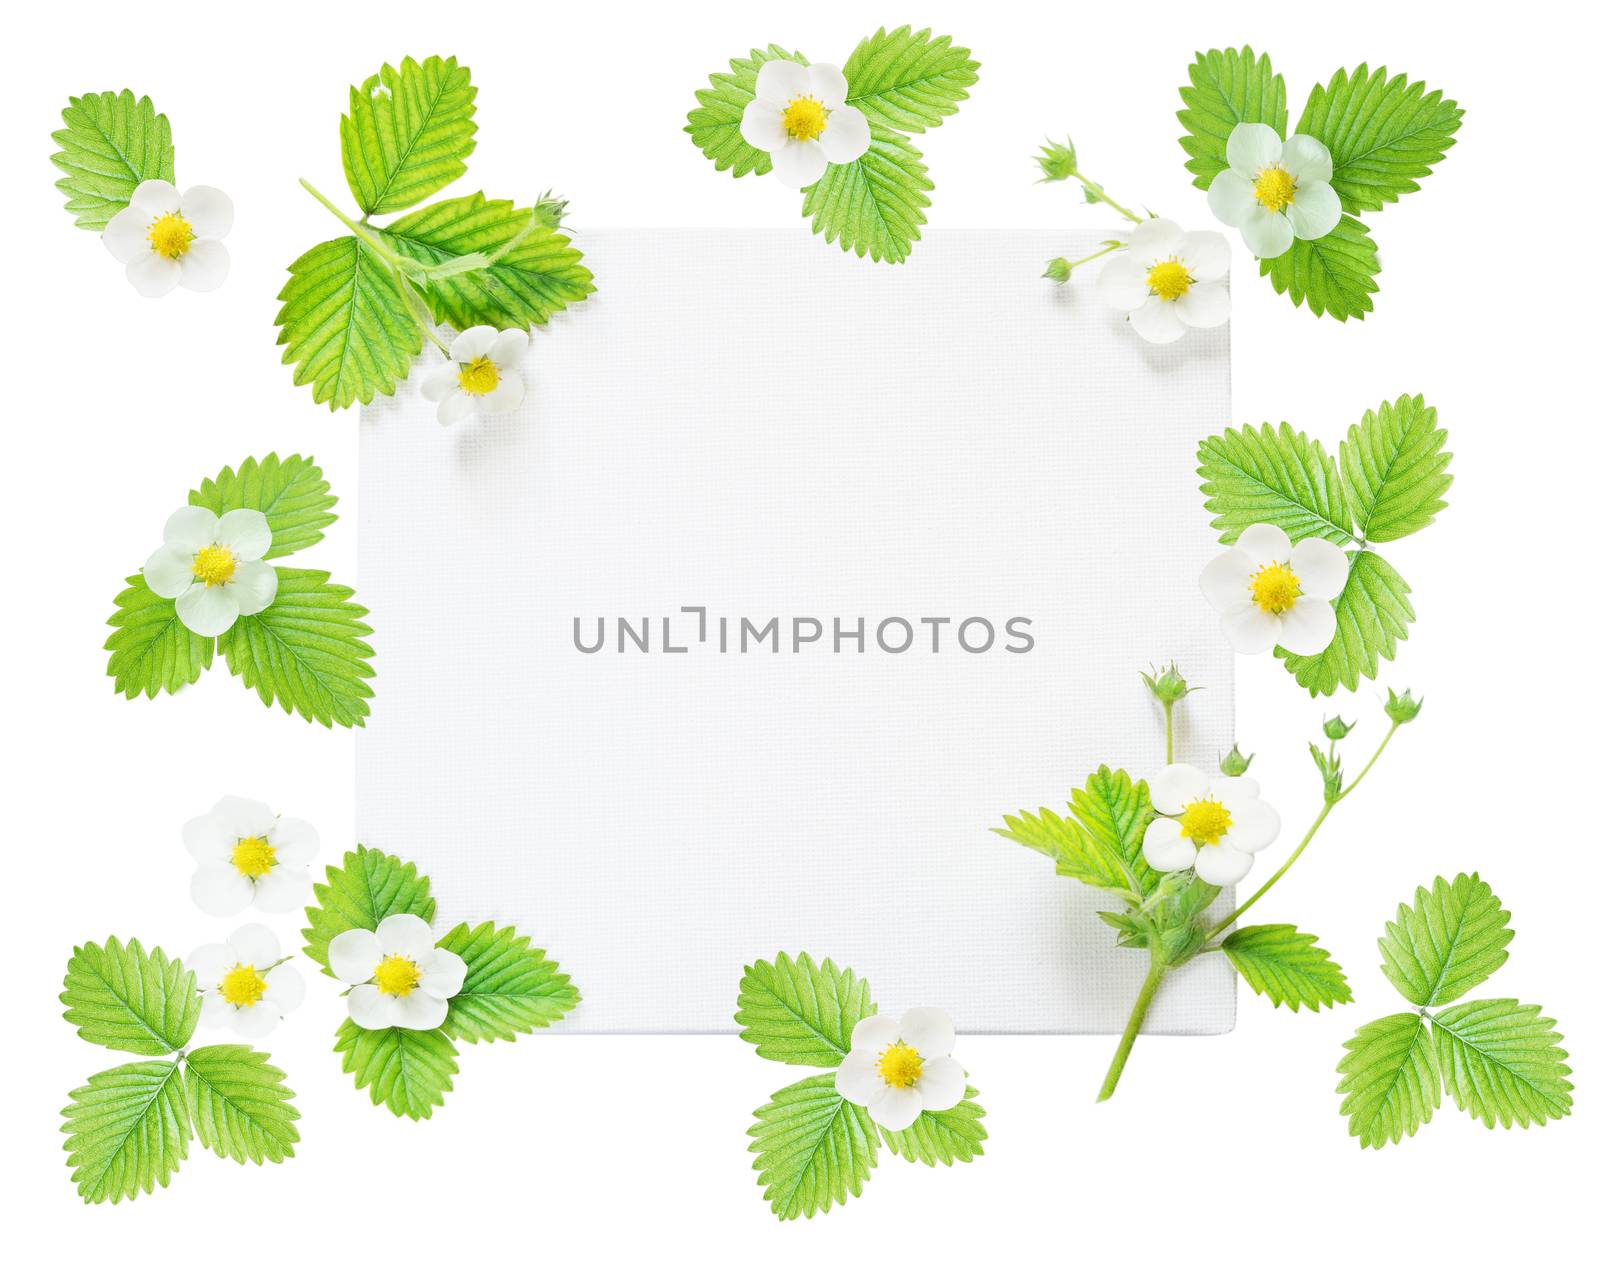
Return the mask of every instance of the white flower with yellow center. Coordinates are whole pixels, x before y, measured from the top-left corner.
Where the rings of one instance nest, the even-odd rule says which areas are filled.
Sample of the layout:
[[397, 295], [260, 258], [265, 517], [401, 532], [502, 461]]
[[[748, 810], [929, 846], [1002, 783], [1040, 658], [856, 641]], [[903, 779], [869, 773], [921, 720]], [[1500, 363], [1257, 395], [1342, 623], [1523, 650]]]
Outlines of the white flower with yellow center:
[[231, 934], [224, 943], [201, 946], [185, 957], [185, 963], [194, 973], [202, 999], [200, 1023], [209, 1027], [223, 1027], [242, 1037], [256, 1039], [272, 1032], [286, 1014], [300, 1005], [306, 992], [304, 978], [286, 961], [275, 935], [263, 925], [245, 925]]
[[231, 916], [249, 908], [261, 913], [281, 913], [300, 909], [307, 902], [312, 886], [309, 865], [319, 846], [319, 837], [307, 821], [280, 817], [265, 803], [226, 795], [205, 815], [189, 821], [183, 828], [183, 842], [198, 865], [191, 882], [191, 898], [200, 909], [215, 916]]
[[271, 545], [272, 535], [265, 514], [251, 509], [235, 509], [219, 517], [208, 509], [192, 505], [180, 509], [165, 523], [164, 544], [146, 562], [143, 571], [147, 587], [158, 596], [175, 600], [177, 617], [190, 631], [206, 637], [217, 636], [229, 629], [239, 616], [259, 613], [270, 605], [277, 594], [277, 569], [261, 560]]
[[1331, 188], [1332, 160], [1328, 148], [1313, 136], [1295, 135], [1284, 141], [1273, 127], [1262, 123], [1240, 123], [1230, 133], [1226, 148], [1228, 169], [1217, 174], [1208, 189], [1208, 203], [1219, 221], [1240, 229], [1246, 245], [1258, 259], [1274, 259], [1289, 250], [1295, 239], [1314, 240], [1326, 235], [1339, 223], [1342, 213], [1339, 195]]
[[102, 238], [113, 257], [125, 264], [127, 277], [141, 296], [160, 297], [179, 286], [202, 292], [217, 289], [228, 276], [229, 256], [221, 241], [233, 225], [233, 202], [218, 189], [197, 185], [180, 194], [176, 187], [164, 180], [146, 180], [136, 187], [127, 206], [108, 222]]
[[856, 1024], [851, 1035], [851, 1050], [836, 1070], [835, 1087], [846, 1100], [867, 1108], [870, 1118], [885, 1130], [900, 1131], [913, 1124], [924, 1111], [945, 1111], [960, 1102], [965, 1094], [966, 1072], [950, 1055], [955, 1039], [955, 1027], [949, 1016], [937, 1008], [915, 1008], [898, 1020], [882, 1015], [869, 1016]]
[[848, 84], [838, 67], [825, 64], [806, 66], [791, 60], [766, 61], [758, 72], [754, 99], [745, 107], [740, 124], [741, 135], [748, 144], [771, 155], [773, 172], [783, 184], [804, 189], [820, 180], [829, 165], [853, 163], [866, 152], [871, 139], [869, 123], [861, 110], [846, 104]]
[[1221, 615], [1222, 630], [1236, 652], [1255, 655], [1278, 645], [1296, 655], [1313, 655], [1327, 648], [1336, 633], [1336, 615], [1331, 602], [1341, 593], [1348, 576], [1348, 561], [1342, 550], [1326, 540], [1309, 538], [1292, 545], [1287, 534], [1275, 525], [1260, 523], [1245, 528], [1235, 544], [1207, 564], [1199, 579], [1204, 596]]
[[460, 991], [466, 975], [466, 964], [456, 953], [435, 947], [432, 929], [424, 919], [412, 914], [397, 914], [384, 919], [375, 931], [353, 928], [334, 937], [328, 948], [328, 963], [335, 976], [353, 986], [348, 993], [349, 1017], [356, 1025], [368, 1029], [401, 1028], [423, 1030], [436, 1028], [446, 1020], [449, 999]]
[[524, 399], [525, 385], [516, 368], [529, 345], [528, 333], [522, 329], [499, 330], [491, 326], [474, 326], [461, 333], [451, 344], [449, 362], [428, 377], [421, 388], [425, 398], [438, 404], [437, 419], [441, 425], [451, 425], [473, 416], [504, 413], [515, 410]]
[[1097, 278], [1097, 288], [1103, 299], [1116, 309], [1127, 312], [1130, 324], [1145, 340], [1159, 344], [1175, 342], [1190, 328], [1212, 328], [1227, 322], [1231, 304], [1226, 283], [1231, 252], [1225, 237], [1213, 231], [1186, 232], [1172, 220], [1154, 217], [1139, 224], [1130, 235], [1125, 246], [1103, 265]]
[[1254, 781], [1240, 777], [1210, 777], [1191, 765], [1177, 763], [1166, 767], [1150, 781], [1151, 804], [1159, 814], [1147, 827], [1142, 850], [1149, 867], [1166, 873], [1192, 869], [1199, 878], [1216, 886], [1230, 886], [1242, 879], [1252, 867], [1255, 853], [1271, 844], [1280, 832], [1280, 817], [1274, 808], [1258, 799], [1259, 788]]

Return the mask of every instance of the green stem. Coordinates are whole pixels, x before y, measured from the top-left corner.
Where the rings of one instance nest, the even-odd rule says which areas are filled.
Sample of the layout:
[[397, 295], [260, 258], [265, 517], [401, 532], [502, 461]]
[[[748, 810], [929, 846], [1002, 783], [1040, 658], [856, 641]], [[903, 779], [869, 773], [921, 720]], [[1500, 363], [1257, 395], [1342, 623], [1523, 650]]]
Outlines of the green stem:
[[1165, 719], [1165, 753], [1167, 765], [1172, 765], [1174, 761], [1174, 703], [1170, 701], [1164, 701]]
[[1109, 196], [1101, 185], [1078, 173], [1075, 177], [1100, 200], [1128, 220], [1136, 224], [1144, 222], [1145, 218], [1122, 205]]
[[1124, 247], [1126, 243], [1119, 241], [1107, 241], [1102, 249], [1076, 260], [1070, 260], [1070, 267], [1075, 268]]
[[1097, 1101], [1102, 1102], [1109, 1100], [1115, 1092], [1121, 1076], [1151, 1004], [1167, 970], [1166, 963], [1152, 954], [1150, 970], [1140, 990], [1104, 1079]]

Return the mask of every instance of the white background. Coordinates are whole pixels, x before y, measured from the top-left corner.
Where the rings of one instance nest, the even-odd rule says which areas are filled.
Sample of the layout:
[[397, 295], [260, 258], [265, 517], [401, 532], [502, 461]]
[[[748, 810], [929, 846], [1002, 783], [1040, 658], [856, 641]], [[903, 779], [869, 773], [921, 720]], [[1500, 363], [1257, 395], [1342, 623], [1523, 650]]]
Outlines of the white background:
[[[984, 76], [961, 115], [926, 140], [937, 226], [1113, 225], [1062, 186], [1036, 187], [1027, 155], [1044, 133], [1076, 136], [1085, 168], [1115, 193], [1199, 226], [1208, 218], [1177, 149], [1176, 92], [1192, 49], [1253, 41], [1288, 78], [1292, 119], [1313, 82], [1365, 58], [1425, 77], [1469, 108], [1458, 146], [1420, 193], [1369, 219], [1385, 260], [1376, 313], [1363, 324], [1316, 321], [1235, 267], [1235, 420], [1291, 420], [1333, 444], [1368, 405], [1421, 389], [1449, 427], [1458, 481], [1438, 526], [1386, 550], [1414, 586], [1420, 624], [1381, 680], [1425, 691], [1428, 708], [1261, 911], [1317, 932], [1348, 971], [1359, 1001], [1331, 1013], [1290, 1015], [1244, 993], [1238, 1031], [1224, 1038], [1144, 1041], [1113, 1104], [1091, 1103], [1110, 1039], [969, 1039], [957, 1049], [990, 1109], [991, 1152], [972, 1166], [928, 1171], [885, 1156], [863, 1198], [810, 1223], [775, 1224], [755, 1188], [742, 1136], [751, 1107], [796, 1075], [730, 1038], [537, 1039], [465, 1052], [457, 1091], [429, 1124], [396, 1121], [353, 1092], [325, 1048], [337, 1011], [325, 985], [269, 1045], [299, 1093], [304, 1145], [285, 1166], [239, 1169], [197, 1148], [168, 1190], [113, 1208], [77, 1204], [54, 1132], [67, 1090], [119, 1057], [78, 1040], [59, 1017], [58, 982], [72, 943], [120, 932], [183, 951], [222, 932], [190, 907], [179, 826], [225, 791], [257, 796], [318, 823], [330, 853], [351, 840], [351, 738], [272, 713], [217, 670], [181, 699], [128, 702], [112, 695], [100, 647], [111, 598], [194, 479], [250, 452], [314, 452], [353, 509], [357, 420], [314, 408], [270, 344], [283, 266], [332, 227], [294, 177], [339, 189], [336, 126], [348, 83], [407, 53], [454, 52], [475, 71], [480, 129], [467, 184], [525, 201], [550, 184], [573, 198], [575, 226], [802, 224], [789, 189], [716, 174], [680, 131], [695, 88], [731, 55], [771, 40], [841, 64], [865, 29], [853, 6], [525, 7], [277, 5], [229, 20], [221, 11], [76, 4], [13, 18], [4, 95], [6, 338], [12, 357], [3, 512], [14, 555], [3, 632], [10, 669], [4, 1183], [9, 1234], [80, 1255], [154, 1256], [389, 1248], [809, 1253], [956, 1252], [1026, 1235], [1064, 1250], [1198, 1248], [1237, 1256], [1441, 1246], [1462, 1257], [1585, 1223], [1592, 1181], [1593, 889], [1591, 560], [1593, 261], [1581, 226], [1593, 201], [1587, 47], [1566, 31], [1566, 6], [1524, 4], [1476, 21], [1382, 5], [1232, 6], [1226, 22], [1191, 5], [1046, 11], [925, 2], [910, 16], [973, 47]], [[1378, 971], [1374, 937], [1416, 882], [1479, 869], [1514, 912], [1512, 958], [1483, 991], [1546, 1004], [1569, 1036], [1579, 1114], [1544, 1130], [1490, 1133], [1447, 1106], [1420, 1136], [1384, 1153], [1360, 1152], [1337, 1116], [1333, 1067], [1354, 1025], [1399, 1006]], [[127, 85], [151, 94], [175, 123], [180, 183], [216, 183], [237, 201], [233, 276], [220, 294], [139, 300], [93, 235], [72, 228], [52, 187], [49, 134], [67, 95]], [[1305, 699], [1272, 661], [1252, 660], [1238, 670], [1239, 731], [1291, 831], [1314, 810], [1316, 789], [1303, 747], [1328, 706]], [[358, 581], [348, 519], [308, 559]], [[1336, 707], [1360, 722], [1351, 756], [1379, 734], [1371, 689]]]

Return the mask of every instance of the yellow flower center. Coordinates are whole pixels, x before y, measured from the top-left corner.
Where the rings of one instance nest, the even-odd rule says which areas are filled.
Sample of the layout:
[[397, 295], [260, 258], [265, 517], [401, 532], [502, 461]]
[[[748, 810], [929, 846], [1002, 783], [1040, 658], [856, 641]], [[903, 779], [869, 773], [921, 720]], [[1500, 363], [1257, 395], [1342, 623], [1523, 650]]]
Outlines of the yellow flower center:
[[225, 974], [219, 983], [218, 992], [225, 1001], [237, 1007], [250, 1007], [262, 998], [268, 988], [268, 983], [264, 975], [256, 972], [253, 966], [240, 964]]
[[461, 366], [459, 372], [460, 388], [469, 395], [482, 396], [489, 394], [496, 388], [500, 380], [499, 370], [495, 363], [486, 356], [480, 356]]
[[233, 552], [227, 547], [220, 545], [209, 545], [200, 549], [195, 555], [192, 567], [193, 575], [208, 587], [222, 585], [233, 578], [237, 565]]
[[1254, 196], [1260, 206], [1271, 212], [1277, 213], [1282, 211], [1293, 202], [1296, 190], [1295, 180], [1289, 172], [1280, 166], [1270, 166], [1258, 173], [1254, 182]]
[[276, 865], [275, 848], [265, 837], [252, 836], [239, 839], [235, 844], [231, 861], [240, 874], [252, 879], [257, 879], [267, 874]]
[[180, 214], [171, 211], [153, 221], [147, 233], [152, 252], [170, 260], [176, 259], [188, 252], [194, 239], [194, 233], [190, 223]]
[[1232, 825], [1231, 813], [1219, 802], [1208, 798], [1189, 803], [1180, 817], [1181, 834], [1198, 845], [1213, 845], [1219, 843]]
[[1255, 604], [1264, 612], [1275, 615], [1281, 615], [1293, 609], [1301, 594], [1300, 580], [1291, 568], [1276, 562], [1263, 567], [1251, 578], [1250, 585], [1251, 596]]
[[916, 1084], [922, 1074], [924, 1061], [916, 1049], [900, 1040], [885, 1049], [879, 1058], [877, 1067], [880, 1077], [887, 1085], [899, 1089], [908, 1088]]
[[1152, 294], [1164, 301], [1174, 301], [1186, 294], [1193, 282], [1193, 278], [1184, 264], [1174, 257], [1154, 264], [1147, 272], [1146, 283]]
[[782, 123], [790, 137], [799, 141], [817, 140], [826, 129], [829, 111], [817, 100], [808, 96], [800, 96], [790, 101], [782, 116]]
[[395, 997], [403, 997], [416, 989], [421, 977], [421, 971], [413, 960], [397, 955], [389, 955], [377, 965], [374, 974], [375, 983], [382, 993]]

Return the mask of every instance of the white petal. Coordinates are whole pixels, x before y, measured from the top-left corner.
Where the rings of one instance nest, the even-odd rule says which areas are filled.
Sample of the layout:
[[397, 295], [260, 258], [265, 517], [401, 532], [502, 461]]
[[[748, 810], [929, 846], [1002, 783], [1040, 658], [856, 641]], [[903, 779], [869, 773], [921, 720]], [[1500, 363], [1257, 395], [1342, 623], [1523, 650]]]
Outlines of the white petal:
[[417, 959], [421, 973], [418, 985], [421, 990], [434, 998], [447, 999], [459, 994], [467, 972], [467, 965], [461, 957], [448, 950], [436, 948]]
[[1213, 608], [1219, 611], [1232, 610], [1249, 598], [1249, 582], [1258, 565], [1251, 557], [1237, 547], [1230, 547], [1213, 558], [1203, 569], [1200, 576], [1200, 590]]
[[1174, 309], [1176, 304], [1153, 297], [1129, 315], [1129, 321], [1136, 332], [1147, 341], [1156, 344], [1169, 344], [1178, 340], [1185, 334], [1187, 328]]
[[185, 288], [195, 292], [210, 292], [219, 288], [225, 281], [229, 271], [230, 261], [226, 247], [217, 240], [197, 240], [177, 261], [180, 271], [180, 282]]
[[868, 1104], [869, 1117], [884, 1129], [893, 1132], [903, 1130], [915, 1122], [923, 1110], [921, 1094], [917, 1088], [889, 1088]]
[[390, 916], [381, 921], [377, 929], [377, 939], [384, 956], [395, 955], [417, 962], [429, 956], [434, 948], [434, 935], [427, 921], [414, 914], [404, 913]]
[[1231, 261], [1231, 248], [1226, 237], [1220, 233], [1212, 231], [1197, 231], [1186, 233], [1178, 246], [1177, 254], [1197, 282], [1213, 282], [1223, 280], [1227, 275]]
[[1187, 327], [1203, 329], [1217, 327], [1227, 322], [1230, 312], [1230, 299], [1227, 287], [1220, 282], [1194, 284], [1171, 304], [1177, 316]]
[[232, 965], [233, 959], [227, 946], [219, 943], [213, 943], [198, 947], [184, 956], [182, 961], [195, 975], [197, 986], [200, 990], [213, 990]]
[[1173, 220], [1162, 218], [1152, 218], [1139, 223], [1128, 237], [1126, 245], [1127, 256], [1145, 269], [1154, 263], [1174, 256], [1185, 235], [1182, 227]]
[[1203, 797], [1207, 792], [1208, 778], [1204, 772], [1189, 764], [1173, 763], [1164, 768], [1149, 781], [1151, 804], [1161, 814], [1179, 814], [1192, 802]]
[[150, 215], [130, 206], [116, 214], [106, 225], [102, 238], [107, 249], [118, 262], [128, 264], [149, 254], [151, 250], [149, 238]]
[[469, 328], [460, 333], [451, 345], [450, 356], [453, 361], [459, 364], [469, 363], [488, 354], [499, 332], [496, 328], [486, 325], [477, 325]]
[[419, 988], [395, 1000], [392, 1023], [398, 1027], [416, 1030], [427, 1030], [437, 1028], [443, 1023], [448, 1012], [448, 1005], [445, 1000], [431, 996]]
[[1259, 796], [1259, 787], [1254, 780], [1241, 777], [1214, 776], [1208, 780], [1207, 794], [1233, 811], [1237, 807], [1248, 810]]
[[442, 401], [459, 390], [460, 380], [459, 368], [447, 366], [438, 369], [426, 377], [421, 388], [422, 395], [429, 401], [437, 403]]
[[1279, 617], [1280, 628], [1276, 642], [1288, 652], [1304, 656], [1319, 654], [1332, 642], [1337, 628], [1336, 615], [1329, 601], [1302, 596], [1293, 608]]
[[1207, 194], [1208, 206], [1218, 220], [1231, 227], [1240, 227], [1258, 207], [1254, 194], [1253, 184], [1246, 178], [1231, 171], [1222, 171], [1214, 177]]
[[271, 546], [272, 534], [266, 515], [255, 509], [235, 509], [224, 514], [217, 521], [215, 529], [215, 541], [233, 551], [237, 558], [244, 560], [259, 560]]
[[1246, 798], [1227, 803], [1232, 821], [1224, 839], [1227, 844], [1245, 853], [1255, 853], [1276, 841], [1281, 828], [1281, 819], [1276, 810], [1268, 804], [1259, 800]]
[[163, 540], [165, 544], [179, 551], [192, 554], [215, 542], [219, 520], [217, 516], [208, 509], [193, 504], [179, 509], [169, 517], [164, 527]]
[[1271, 259], [1280, 256], [1291, 248], [1294, 238], [1294, 230], [1284, 215], [1258, 208], [1245, 218], [1240, 226], [1245, 245], [1257, 259]]
[[195, 584], [193, 569], [193, 552], [163, 546], [148, 558], [143, 568], [143, 572], [147, 587], [157, 595], [169, 599], [174, 599]]
[[215, 803], [212, 812], [231, 833], [234, 838], [267, 836], [276, 825], [276, 815], [267, 803], [228, 794]]
[[527, 331], [521, 328], [508, 328], [498, 333], [488, 352], [489, 358], [502, 371], [516, 367], [529, 347], [529, 339]]
[[1292, 545], [1286, 532], [1276, 525], [1269, 523], [1256, 523], [1246, 528], [1240, 535], [1235, 546], [1259, 566], [1288, 563], [1292, 554]]
[[917, 1083], [923, 1109], [938, 1112], [952, 1108], [964, 1098], [966, 1087], [966, 1074], [958, 1062], [946, 1055], [926, 1060]]
[[359, 985], [370, 981], [384, 954], [375, 932], [363, 929], [349, 929], [335, 936], [328, 945], [328, 967], [338, 979], [347, 983]]
[[877, 1070], [877, 1053], [864, 1050], [852, 1050], [841, 1063], [835, 1072], [835, 1089], [848, 1101], [864, 1106], [883, 1089], [884, 1084]]
[[177, 287], [182, 277], [182, 270], [178, 262], [152, 252], [127, 265], [126, 274], [129, 281], [140, 295], [149, 298], [162, 297]]
[[838, 111], [843, 105], [849, 93], [846, 78], [836, 66], [826, 63], [814, 63], [809, 67], [807, 93], [831, 111]]
[[1102, 266], [1096, 279], [1096, 289], [1103, 300], [1117, 311], [1130, 312], [1144, 305], [1152, 296], [1147, 280], [1148, 265], [1139, 264], [1124, 251], [1113, 256]]
[[781, 110], [785, 109], [792, 99], [806, 94], [810, 86], [810, 75], [808, 69], [797, 62], [785, 59], [774, 59], [764, 63], [758, 72], [755, 90], [756, 99]]
[[236, 1009], [214, 992], [203, 995], [200, 1016], [200, 1025], [207, 1027], [215, 1027], [232, 1026]]
[[1253, 856], [1229, 845], [1225, 841], [1212, 845], [1198, 846], [1194, 867], [1197, 876], [1208, 883], [1222, 887], [1234, 885], [1248, 873], [1253, 863]]
[[177, 188], [167, 180], [151, 179], [140, 183], [130, 197], [130, 205], [142, 211], [151, 219], [180, 210], [182, 198]]
[[348, 996], [348, 1008], [350, 1019], [359, 1027], [369, 1029], [384, 1029], [395, 1025], [396, 1005], [395, 999], [383, 994], [375, 985], [361, 984], [351, 990]]
[[1290, 225], [1295, 237], [1304, 240], [1314, 240], [1325, 236], [1336, 227], [1342, 216], [1342, 205], [1338, 195], [1327, 182], [1314, 182], [1297, 187], [1294, 200], [1285, 209], [1284, 214]]
[[309, 869], [301, 866], [286, 866], [281, 862], [255, 881], [254, 906], [261, 913], [280, 914], [298, 910], [309, 903], [312, 885]]
[[280, 1012], [286, 1014], [300, 1006], [305, 996], [306, 984], [304, 977], [293, 965], [288, 963], [275, 966], [267, 976], [268, 992], [273, 1002], [277, 1004]]
[[1300, 184], [1311, 182], [1328, 182], [1332, 178], [1333, 166], [1330, 152], [1323, 142], [1310, 135], [1298, 134], [1290, 137], [1283, 143], [1279, 164]]
[[874, 1060], [890, 1045], [900, 1038], [900, 1028], [898, 1020], [880, 1014], [867, 1017], [857, 1023], [851, 1032], [851, 1051], [868, 1053]]
[[220, 635], [229, 629], [237, 619], [239, 612], [238, 601], [230, 585], [223, 585], [210, 587], [197, 583], [177, 597], [175, 607], [178, 618], [194, 634], [208, 637]]
[[1158, 817], [1148, 824], [1142, 846], [1142, 853], [1147, 864], [1155, 870], [1165, 872], [1188, 870], [1194, 863], [1196, 845], [1183, 835], [1178, 820]]
[[183, 827], [182, 836], [185, 848], [199, 863], [226, 863], [231, 859], [233, 848], [238, 838], [216, 813], [212, 812], [188, 821]]
[[940, 1009], [928, 1007], [910, 1009], [900, 1019], [900, 1039], [917, 1050], [918, 1054], [925, 1060], [948, 1056], [955, 1043], [955, 1026], [949, 1015]]
[[273, 1032], [281, 1022], [282, 1016], [281, 1010], [276, 1002], [263, 998], [251, 1005], [237, 1009], [232, 1023], [235, 1031], [242, 1038], [255, 1039], [267, 1036]]
[[1227, 162], [1231, 170], [1248, 178], [1253, 178], [1261, 170], [1278, 162], [1283, 154], [1283, 141], [1272, 126], [1262, 123], [1240, 123], [1230, 132], [1226, 147]]
[[476, 415], [478, 411], [476, 401], [462, 390], [455, 390], [439, 404], [437, 415], [438, 422], [444, 426], [449, 426]]
[[223, 917], [231, 916], [243, 910], [251, 904], [254, 893], [251, 881], [230, 865], [218, 864], [205, 864], [196, 871], [191, 880], [191, 898], [199, 909], [214, 916]]
[[525, 395], [525, 382], [519, 373], [511, 372], [501, 377], [494, 389], [482, 397], [480, 405], [483, 414], [490, 415], [506, 414], [515, 411], [521, 404]]
[[181, 201], [181, 213], [188, 222], [197, 238], [214, 240], [226, 236], [231, 229], [234, 219], [234, 208], [231, 199], [220, 190], [209, 186], [193, 186], [183, 193]]
[[773, 172], [781, 182], [790, 187], [801, 189], [808, 187], [822, 177], [829, 163], [820, 145], [814, 141], [801, 142], [790, 138], [782, 146], [771, 153]]
[[870, 126], [864, 112], [852, 106], [835, 107], [818, 142], [828, 162], [836, 164], [846, 164], [856, 161], [867, 151], [871, 141]]
[[1247, 603], [1234, 610], [1223, 613], [1221, 623], [1223, 632], [1235, 652], [1244, 655], [1255, 655], [1266, 651], [1278, 643], [1279, 623], [1277, 618], [1263, 611], [1253, 603]]
[[783, 146], [789, 139], [783, 120], [783, 108], [767, 103], [758, 98], [752, 100], [746, 107], [741, 117], [740, 136], [752, 147], [770, 153]]
[[277, 595], [278, 573], [274, 566], [261, 561], [246, 561], [237, 565], [234, 575], [227, 587], [233, 594], [238, 613], [247, 616], [259, 613], [271, 605]]
[[1349, 562], [1343, 550], [1325, 539], [1307, 538], [1294, 545], [1287, 562], [1299, 580], [1302, 593], [1308, 596], [1331, 600], [1343, 590], [1349, 571]]
[[271, 842], [276, 850], [276, 859], [281, 864], [289, 866], [307, 865], [320, 847], [320, 839], [312, 825], [302, 819], [280, 818], [275, 823], [271, 832]]
[[283, 956], [277, 937], [268, 926], [253, 923], [242, 926], [229, 935], [226, 945], [238, 963], [250, 966], [260, 972], [274, 964]]

